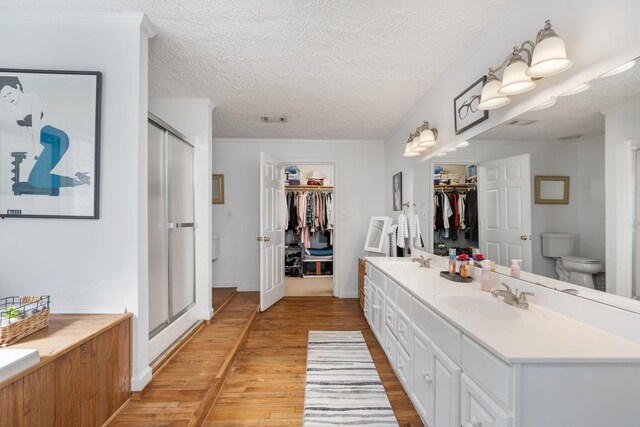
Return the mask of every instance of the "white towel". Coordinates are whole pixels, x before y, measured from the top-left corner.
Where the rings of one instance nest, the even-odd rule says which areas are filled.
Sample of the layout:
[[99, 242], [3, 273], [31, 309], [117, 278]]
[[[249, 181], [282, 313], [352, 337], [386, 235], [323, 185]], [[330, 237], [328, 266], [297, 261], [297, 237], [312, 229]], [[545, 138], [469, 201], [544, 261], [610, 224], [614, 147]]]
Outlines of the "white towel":
[[397, 243], [397, 246], [401, 248], [405, 248], [405, 241], [409, 236], [409, 230], [407, 217], [404, 213], [400, 213], [398, 217]]
[[397, 257], [397, 243], [396, 234], [398, 226], [397, 224], [393, 224], [390, 228], [390, 233], [389, 231], [390, 236], [389, 243], [389, 256], [393, 257]]
[[417, 214], [413, 214], [413, 246], [417, 248], [422, 248], [423, 246], [423, 240], [421, 235], [421, 231], [419, 219]]

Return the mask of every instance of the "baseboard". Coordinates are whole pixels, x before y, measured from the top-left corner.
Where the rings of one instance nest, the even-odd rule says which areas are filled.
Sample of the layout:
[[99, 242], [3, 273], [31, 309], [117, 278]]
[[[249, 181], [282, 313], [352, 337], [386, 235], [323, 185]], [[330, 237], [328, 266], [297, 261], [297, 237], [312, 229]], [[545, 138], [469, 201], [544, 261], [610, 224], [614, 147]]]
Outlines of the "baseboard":
[[195, 312], [194, 314], [194, 318], [198, 320], [203, 320], [207, 321], [211, 319], [213, 316], [213, 308], [211, 308], [211, 309], [203, 311]]
[[146, 366], [144, 370], [140, 374], [136, 376], [132, 376], [131, 382], [131, 386], [132, 392], [138, 392], [144, 389], [145, 386], [151, 381], [152, 377], [152, 370], [150, 366]]
[[221, 288], [238, 287], [238, 285], [236, 283], [232, 282], [213, 282], [211, 287], [214, 288]]
[[358, 298], [358, 293], [357, 291], [355, 292], [344, 292], [340, 294], [339, 294], [338, 298], [346, 298], [344, 299], [351, 298]]

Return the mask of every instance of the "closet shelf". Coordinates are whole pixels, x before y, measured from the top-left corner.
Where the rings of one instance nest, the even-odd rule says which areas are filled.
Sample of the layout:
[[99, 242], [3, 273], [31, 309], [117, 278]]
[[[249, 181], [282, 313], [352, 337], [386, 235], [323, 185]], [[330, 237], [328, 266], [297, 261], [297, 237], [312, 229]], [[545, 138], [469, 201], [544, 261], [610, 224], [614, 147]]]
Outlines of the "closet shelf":
[[475, 187], [478, 185], [475, 183], [468, 183], [466, 184], [440, 184], [434, 185], [434, 189], [455, 188], [466, 188]]
[[316, 186], [310, 185], [312, 186], [306, 185], [285, 185], [285, 190], [307, 190], [305, 191], [312, 190], [333, 191], [334, 187], [332, 186]]

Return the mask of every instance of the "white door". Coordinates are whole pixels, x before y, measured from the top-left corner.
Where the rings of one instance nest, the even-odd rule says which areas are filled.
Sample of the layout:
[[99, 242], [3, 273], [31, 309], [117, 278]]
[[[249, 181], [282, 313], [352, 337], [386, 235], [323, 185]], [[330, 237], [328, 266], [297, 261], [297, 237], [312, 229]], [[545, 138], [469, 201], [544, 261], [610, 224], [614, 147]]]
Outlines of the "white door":
[[509, 266], [512, 259], [523, 259], [522, 266], [523, 271], [532, 271], [531, 216], [531, 189], [530, 154], [517, 156], [483, 163], [479, 164], [478, 197], [478, 213], [480, 249], [488, 259], [495, 260], [498, 265]]
[[262, 312], [284, 297], [285, 288], [284, 283], [284, 230], [286, 203], [284, 193], [284, 173], [281, 162], [265, 153], [261, 153], [260, 204], [260, 235], [258, 239], [260, 246], [260, 307]]

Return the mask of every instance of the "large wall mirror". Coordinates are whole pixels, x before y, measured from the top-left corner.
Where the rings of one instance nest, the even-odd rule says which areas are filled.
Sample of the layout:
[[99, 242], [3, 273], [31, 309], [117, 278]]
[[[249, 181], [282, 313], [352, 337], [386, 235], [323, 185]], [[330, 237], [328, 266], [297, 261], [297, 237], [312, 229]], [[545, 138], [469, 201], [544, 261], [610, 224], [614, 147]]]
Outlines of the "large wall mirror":
[[[451, 246], [467, 252], [476, 247], [488, 258], [507, 268], [513, 259], [522, 259], [522, 270], [538, 276], [523, 274], [523, 278], [544, 285], [640, 313], [640, 287], [640, 269], [636, 261], [640, 256], [640, 233], [634, 233], [640, 217], [640, 67], [632, 61], [613, 72], [596, 78], [565, 94], [560, 94], [534, 109], [495, 127], [469, 140], [469, 146], [417, 165], [414, 175], [414, 196], [422, 230], [428, 230], [425, 240], [430, 251], [443, 255]], [[464, 202], [464, 208], [478, 210], [457, 218], [467, 229], [444, 232], [439, 217], [444, 210], [437, 204], [446, 199], [452, 201], [451, 193]], [[541, 184], [547, 177], [558, 178], [545, 187], [545, 194], [552, 190], [559, 192], [554, 203], [540, 203]]]

